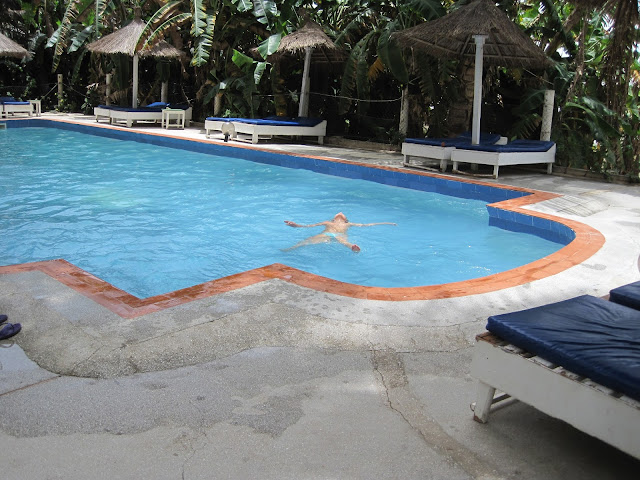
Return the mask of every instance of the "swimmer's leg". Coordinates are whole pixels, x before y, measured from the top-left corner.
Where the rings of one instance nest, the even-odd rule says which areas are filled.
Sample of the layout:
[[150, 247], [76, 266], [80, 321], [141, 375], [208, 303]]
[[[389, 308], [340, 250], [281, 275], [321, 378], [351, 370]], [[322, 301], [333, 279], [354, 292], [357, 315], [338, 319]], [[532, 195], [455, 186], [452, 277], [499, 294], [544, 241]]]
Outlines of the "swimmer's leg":
[[361, 250], [359, 246], [355, 244], [350, 243], [345, 236], [341, 235], [336, 235], [336, 240], [343, 245], [347, 246], [349, 248], [353, 251], [357, 253]]
[[323, 234], [320, 234], [313, 236], [303, 240], [292, 246], [281, 250], [284, 251], [290, 251], [298, 248], [304, 246], [312, 244], [325, 243], [331, 241], [331, 238]]

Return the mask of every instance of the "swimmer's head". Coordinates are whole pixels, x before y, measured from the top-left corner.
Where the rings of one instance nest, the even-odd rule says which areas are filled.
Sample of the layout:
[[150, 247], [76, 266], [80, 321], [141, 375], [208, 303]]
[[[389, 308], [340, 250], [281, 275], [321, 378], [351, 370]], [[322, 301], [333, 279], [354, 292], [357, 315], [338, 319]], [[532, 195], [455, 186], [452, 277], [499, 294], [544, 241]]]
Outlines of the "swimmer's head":
[[341, 212], [340, 212], [334, 216], [334, 220], [340, 220], [346, 223], [348, 223], [348, 220], [346, 216]]

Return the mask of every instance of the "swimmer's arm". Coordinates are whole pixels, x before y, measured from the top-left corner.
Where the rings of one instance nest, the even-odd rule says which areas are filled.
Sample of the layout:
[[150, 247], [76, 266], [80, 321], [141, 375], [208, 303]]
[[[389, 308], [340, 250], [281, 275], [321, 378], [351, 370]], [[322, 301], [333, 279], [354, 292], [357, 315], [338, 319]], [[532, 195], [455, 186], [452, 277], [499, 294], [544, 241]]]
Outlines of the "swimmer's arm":
[[364, 224], [352, 223], [348, 224], [351, 226], [360, 227], [365, 227], [379, 225], [392, 225], [397, 226], [397, 224], [396, 223], [388, 222], [381, 222], [377, 223], [372, 223]]
[[289, 226], [297, 228], [306, 228], [320, 226], [326, 225], [329, 222], [323, 221], [325, 222], [314, 223], [316, 224], [303, 225], [290, 221], [285, 221], [284, 223]]

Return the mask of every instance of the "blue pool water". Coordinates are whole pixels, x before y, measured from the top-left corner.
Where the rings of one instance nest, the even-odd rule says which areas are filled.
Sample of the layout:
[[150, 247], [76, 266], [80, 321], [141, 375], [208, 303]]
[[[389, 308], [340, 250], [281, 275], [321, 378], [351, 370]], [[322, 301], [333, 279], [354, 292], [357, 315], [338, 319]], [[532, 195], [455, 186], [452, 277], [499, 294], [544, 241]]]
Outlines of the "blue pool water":
[[[557, 251], [563, 244], [491, 226], [485, 202], [270, 165], [52, 128], [30, 128], [0, 130], [0, 233], [0, 266], [61, 257], [141, 299], [277, 262], [344, 282], [381, 287], [401, 287], [439, 284], [481, 277], [520, 266]], [[283, 250], [323, 228], [290, 228], [284, 224], [285, 219], [305, 224], [327, 220], [341, 210], [355, 223], [394, 222], [399, 225], [350, 229], [350, 240], [363, 248], [359, 255], [336, 243], [313, 245], [290, 251]]]

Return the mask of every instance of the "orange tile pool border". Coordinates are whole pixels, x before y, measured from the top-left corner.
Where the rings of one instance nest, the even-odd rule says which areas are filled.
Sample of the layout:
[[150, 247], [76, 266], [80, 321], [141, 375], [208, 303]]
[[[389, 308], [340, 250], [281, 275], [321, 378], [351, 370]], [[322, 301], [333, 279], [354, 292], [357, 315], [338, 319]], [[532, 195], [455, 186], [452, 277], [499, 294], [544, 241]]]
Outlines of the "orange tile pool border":
[[[0, 275], [32, 271], [40, 271], [89, 298], [120, 316], [126, 318], [133, 318], [196, 300], [241, 288], [271, 279], [278, 279], [323, 292], [361, 299], [391, 301], [428, 300], [481, 294], [516, 286], [554, 275], [583, 262], [597, 252], [605, 242], [604, 236], [592, 227], [575, 221], [528, 210], [522, 207], [562, 195], [517, 187], [499, 185], [468, 179], [460, 179], [428, 172], [410, 172], [404, 169], [309, 155], [303, 155], [260, 147], [234, 144], [233, 148], [248, 148], [285, 155], [297, 156], [413, 174], [450, 179], [461, 182], [525, 192], [530, 195], [490, 204], [494, 207], [554, 221], [565, 225], [575, 233], [575, 239], [555, 253], [520, 267], [488, 276], [465, 281], [429, 286], [387, 288], [363, 286], [341, 282], [309, 273], [281, 264], [274, 264], [203, 283], [195, 286], [143, 299], [138, 298], [114, 286], [62, 259], [29, 263], [0, 267]], [[193, 139], [167, 134], [163, 132], [143, 132], [147, 134], [204, 143], [223, 143], [217, 140]], [[141, 133], [127, 128], [96, 124], [96, 127], [117, 129], [129, 132]], [[55, 121], [80, 124], [69, 120], [46, 118]]]

